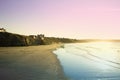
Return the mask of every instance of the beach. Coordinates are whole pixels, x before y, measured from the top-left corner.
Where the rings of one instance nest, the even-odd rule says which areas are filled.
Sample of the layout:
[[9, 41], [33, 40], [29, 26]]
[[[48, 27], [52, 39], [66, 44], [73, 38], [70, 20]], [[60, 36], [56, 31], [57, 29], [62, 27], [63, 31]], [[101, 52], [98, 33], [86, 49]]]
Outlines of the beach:
[[59, 60], [58, 60], [56, 55], [52, 53], [56, 48], [61, 46], [61, 44], [53, 44], [51, 45], [46, 45], [36, 46], [20, 47], [0, 47], [0, 80], [66, 80], [66, 76], [65, 78], [64, 73], [61, 65], [60, 64]]

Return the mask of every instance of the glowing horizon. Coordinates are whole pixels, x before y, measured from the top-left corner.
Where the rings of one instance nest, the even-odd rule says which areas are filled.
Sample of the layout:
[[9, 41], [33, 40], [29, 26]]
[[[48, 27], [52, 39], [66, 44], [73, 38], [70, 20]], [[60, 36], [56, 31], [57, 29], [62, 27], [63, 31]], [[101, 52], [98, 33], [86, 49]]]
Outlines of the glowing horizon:
[[119, 29], [120, 25], [120, 1], [118, 0], [18, 0], [0, 0], [0, 27], [3, 27], [7, 29], [7, 31], [11, 32], [16, 33], [27, 35], [34, 34], [45, 34], [46, 36], [65, 37], [71, 38], [86, 39], [120, 39], [120, 33]]

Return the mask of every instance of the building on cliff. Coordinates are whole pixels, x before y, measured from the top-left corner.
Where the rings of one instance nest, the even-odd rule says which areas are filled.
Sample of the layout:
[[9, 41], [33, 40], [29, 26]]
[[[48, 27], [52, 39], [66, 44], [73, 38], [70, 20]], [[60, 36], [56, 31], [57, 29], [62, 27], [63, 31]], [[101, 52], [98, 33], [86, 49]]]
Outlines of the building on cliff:
[[28, 36], [34, 39], [36, 39], [36, 35], [30, 35]]
[[34, 39], [37, 39], [44, 40], [44, 36], [45, 38], [44, 34], [41, 34], [37, 35], [30, 35], [28, 36]]
[[42, 40], [44, 40], [45, 37], [44, 34], [39, 34], [41, 35], [37, 35], [38, 38]]
[[7, 31], [3, 28], [0, 28], [0, 32], [5, 32]]
[[44, 34], [40, 34], [36, 35], [29, 35], [29, 42], [31, 42], [31, 44], [38, 45], [44, 44], [44, 40], [45, 38]]

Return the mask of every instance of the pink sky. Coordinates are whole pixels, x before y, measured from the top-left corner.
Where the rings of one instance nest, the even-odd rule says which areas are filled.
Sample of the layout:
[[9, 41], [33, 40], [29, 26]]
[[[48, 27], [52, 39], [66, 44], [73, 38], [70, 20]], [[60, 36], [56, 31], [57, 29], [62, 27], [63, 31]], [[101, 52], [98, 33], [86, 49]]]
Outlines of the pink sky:
[[111, 38], [120, 39], [120, 33], [119, 29], [120, 25], [120, 0], [0, 0], [0, 22], [0, 26], [5, 27], [8, 31], [16, 33], [29, 35], [30, 34], [37, 34], [42, 33], [46, 35], [47, 36], [68, 37], [71, 38], [103, 38], [107, 39]]

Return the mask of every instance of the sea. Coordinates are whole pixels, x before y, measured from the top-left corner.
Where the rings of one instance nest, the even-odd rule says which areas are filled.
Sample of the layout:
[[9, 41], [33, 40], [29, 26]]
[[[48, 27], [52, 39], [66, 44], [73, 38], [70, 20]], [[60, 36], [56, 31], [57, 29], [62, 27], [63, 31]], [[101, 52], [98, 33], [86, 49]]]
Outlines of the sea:
[[56, 54], [63, 68], [65, 74], [68, 78], [68, 80], [120, 80], [120, 42], [106, 42], [102, 41], [100, 42], [95, 42], [79, 43], [75, 43], [65, 44], [59, 48], [57, 48], [54, 52], [54, 54]]

